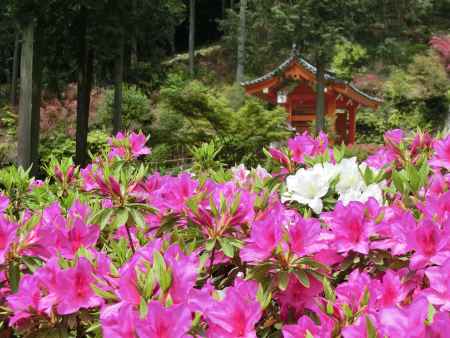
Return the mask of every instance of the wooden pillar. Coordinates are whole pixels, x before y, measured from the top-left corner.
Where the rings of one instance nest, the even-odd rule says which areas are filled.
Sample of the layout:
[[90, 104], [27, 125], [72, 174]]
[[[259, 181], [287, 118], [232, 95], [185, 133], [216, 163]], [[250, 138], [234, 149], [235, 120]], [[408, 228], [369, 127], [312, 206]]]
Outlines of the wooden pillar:
[[355, 143], [356, 135], [356, 116], [357, 106], [353, 105], [348, 108], [349, 117], [348, 126], [348, 144], [353, 144]]
[[22, 27], [23, 36], [20, 70], [20, 96], [19, 107], [18, 130], [18, 165], [26, 169], [33, 165], [32, 173], [36, 173], [38, 166], [39, 125], [40, 121], [41, 80], [41, 69], [39, 59], [39, 36], [37, 23], [32, 18], [30, 21]]

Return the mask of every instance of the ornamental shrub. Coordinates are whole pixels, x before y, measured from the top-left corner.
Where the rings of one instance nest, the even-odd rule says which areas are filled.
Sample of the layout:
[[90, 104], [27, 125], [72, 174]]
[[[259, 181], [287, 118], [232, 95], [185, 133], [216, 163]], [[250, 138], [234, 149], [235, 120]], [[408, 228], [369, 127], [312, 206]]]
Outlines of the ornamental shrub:
[[216, 147], [204, 145], [193, 168], [172, 176], [150, 171], [139, 158], [152, 156], [147, 137], [140, 133], [121, 133], [107, 141], [107, 149], [85, 168], [77, 168], [70, 159], [52, 160], [46, 168], [48, 177], [43, 181], [30, 178], [27, 171], [13, 167], [0, 170], [0, 320], [3, 331], [17, 336], [116, 337], [379, 337], [445, 337], [450, 327], [450, 249], [449, 240], [450, 134], [434, 139], [427, 133], [407, 134], [397, 128], [384, 134], [384, 144], [363, 162], [348, 156], [345, 146], [331, 147], [324, 133], [315, 138], [305, 133], [290, 139], [286, 147], [266, 149], [271, 172], [260, 166], [250, 169], [241, 164], [228, 170], [213, 165]]
[[[150, 108], [150, 100], [141, 89], [134, 85], [125, 85], [123, 87], [123, 98], [122, 113], [123, 127], [126, 129], [132, 129], [136, 128], [141, 129], [149, 126], [153, 120]], [[104, 100], [98, 107], [98, 124], [103, 127], [112, 125], [113, 108], [114, 98], [114, 89], [107, 89]]]

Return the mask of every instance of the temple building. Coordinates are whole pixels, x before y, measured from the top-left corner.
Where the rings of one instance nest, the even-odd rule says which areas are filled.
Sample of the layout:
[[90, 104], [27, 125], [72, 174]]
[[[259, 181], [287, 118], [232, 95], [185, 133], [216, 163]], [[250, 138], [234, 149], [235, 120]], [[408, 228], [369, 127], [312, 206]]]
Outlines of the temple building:
[[[300, 133], [309, 128], [311, 123], [315, 120], [316, 89], [316, 67], [300, 56], [294, 50], [289, 58], [276, 68], [267, 74], [256, 79], [241, 83], [248, 95], [253, 95], [273, 104], [283, 106], [287, 111], [290, 125]], [[355, 143], [356, 125], [356, 114], [361, 107], [368, 107], [376, 110], [382, 101], [361, 91], [352, 83], [336, 78], [334, 74], [328, 71], [325, 74], [325, 117], [335, 117], [335, 130], [339, 142], [350, 144]]]

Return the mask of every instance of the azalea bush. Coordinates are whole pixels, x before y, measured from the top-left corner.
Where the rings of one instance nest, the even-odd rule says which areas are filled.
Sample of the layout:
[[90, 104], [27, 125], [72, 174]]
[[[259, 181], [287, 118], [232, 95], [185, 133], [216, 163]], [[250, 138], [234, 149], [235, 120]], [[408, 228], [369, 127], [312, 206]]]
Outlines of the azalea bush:
[[220, 167], [198, 165], [175, 176], [150, 172], [140, 159], [152, 156], [144, 134], [119, 134], [109, 141], [107, 149], [84, 168], [78, 168], [68, 159], [48, 163], [45, 182], [29, 177], [27, 171], [12, 167], [0, 172], [0, 319], [2, 334], [27, 337], [279, 337], [446, 337], [450, 326], [450, 206], [450, 135], [434, 139], [425, 132], [407, 136], [399, 129], [385, 134], [385, 144], [362, 163], [351, 157], [343, 146], [331, 148], [324, 133], [316, 138], [303, 134], [290, 139], [285, 148], [267, 148], [267, 170], [260, 166], [248, 170], [243, 164], [227, 170]]

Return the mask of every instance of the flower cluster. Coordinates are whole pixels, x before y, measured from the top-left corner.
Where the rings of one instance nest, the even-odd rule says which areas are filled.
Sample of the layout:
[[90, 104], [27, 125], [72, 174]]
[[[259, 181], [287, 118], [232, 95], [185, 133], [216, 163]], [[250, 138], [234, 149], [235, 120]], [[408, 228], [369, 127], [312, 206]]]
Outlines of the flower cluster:
[[69, 160], [49, 165], [47, 180], [38, 182], [23, 175], [13, 176], [0, 194], [0, 318], [6, 329], [19, 335], [109, 337], [217, 337], [221, 338], [254, 337], [391, 337], [446, 337], [450, 326], [450, 212], [449, 136], [435, 140], [429, 134], [406, 135], [399, 129], [385, 134], [385, 144], [364, 162], [346, 156], [346, 148], [329, 146], [325, 133], [316, 138], [305, 133], [288, 141], [287, 148], [267, 151], [275, 170], [269, 172], [263, 168], [249, 169], [241, 165], [224, 172], [196, 174], [187, 170], [175, 176], [147, 171], [144, 156], [151, 153], [142, 134], [119, 134], [110, 141], [110, 149], [85, 168], [77, 168]]

